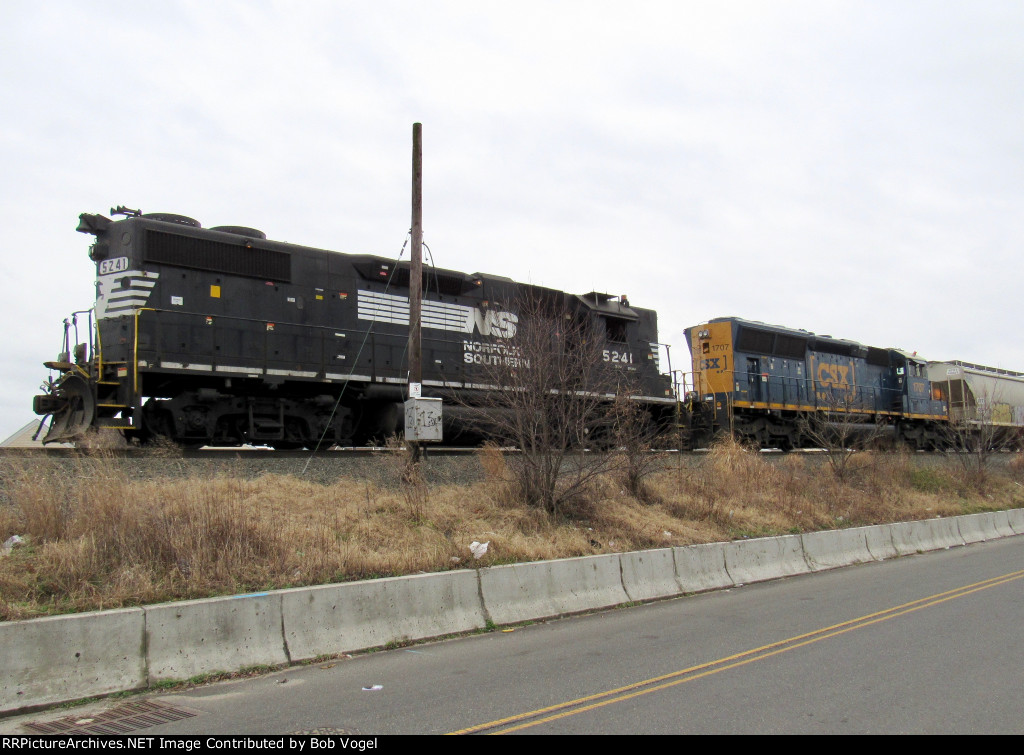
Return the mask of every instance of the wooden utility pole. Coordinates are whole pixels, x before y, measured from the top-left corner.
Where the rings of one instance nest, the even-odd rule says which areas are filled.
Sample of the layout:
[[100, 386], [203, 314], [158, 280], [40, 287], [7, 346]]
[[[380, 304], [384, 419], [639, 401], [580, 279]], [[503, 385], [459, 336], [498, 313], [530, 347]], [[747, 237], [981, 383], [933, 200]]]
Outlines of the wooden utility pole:
[[[409, 368], [409, 398], [421, 396], [422, 372], [421, 314], [422, 310], [422, 146], [421, 123], [413, 123], [412, 181], [411, 263], [409, 287], [410, 297], [408, 360]], [[420, 456], [419, 444], [414, 442], [410, 444], [414, 459], [418, 460]]]

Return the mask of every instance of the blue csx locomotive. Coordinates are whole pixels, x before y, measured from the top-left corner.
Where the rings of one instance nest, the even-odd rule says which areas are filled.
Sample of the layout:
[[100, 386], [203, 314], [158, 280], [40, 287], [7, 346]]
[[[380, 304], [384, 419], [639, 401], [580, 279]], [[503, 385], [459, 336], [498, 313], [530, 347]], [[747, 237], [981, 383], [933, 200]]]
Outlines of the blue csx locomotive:
[[[66, 321], [64, 353], [46, 365], [57, 374], [33, 403], [36, 414], [53, 416], [45, 442], [78, 440], [89, 428], [114, 428], [142, 442], [161, 435], [185, 446], [254, 444], [285, 448], [362, 444], [397, 433], [403, 423], [408, 374], [409, 266], [384, 257], [346, 254], [272, 241], [255, 229], [237, 226], [204, 227], [188, 217], [118, 209], [119, 221], [95, 214], [81, 214], [78, 230], [95, 237], [89, 253], [97, 268], [95, 307]], [[458, 440], [471, 436], [466, 415], [476, 396], [496, 388], [483, 378], [494, 364], [523, 367], [517, 344], [517, 302], [537, 298], [587, 324], [603, 341], [604, 362], [627, 377], [634, 400], [662, 424], [675, 412], [670, 380], [658, 370], [656, 313], [597, 292], [579, 296], [514, 282], [504, 277], [431, 268], [425, 275], [422, 316], [422, 396], [444, 398], [445, 439]], [[79, 320], [89, 335], [79, 343]]]
[[926, 361], [901, 351], [864, 346], [851, 341], [733, 318], [719, 318], [688, 330], [686, 335], [693, 359], [693, 393], [690, 399], [690, 425], [696, 444], [705, 443], [718, 432], [726, 429], [763, 447], [793, 448], [804, 444], [816, 428], [808, 426], [808, 419], [823, 419], [865, 432], [886, 424], [899, 439], [920, 448], [940, 445], [943, 440], [941, 428], [948, 416], [948, 400], [928, 378]]

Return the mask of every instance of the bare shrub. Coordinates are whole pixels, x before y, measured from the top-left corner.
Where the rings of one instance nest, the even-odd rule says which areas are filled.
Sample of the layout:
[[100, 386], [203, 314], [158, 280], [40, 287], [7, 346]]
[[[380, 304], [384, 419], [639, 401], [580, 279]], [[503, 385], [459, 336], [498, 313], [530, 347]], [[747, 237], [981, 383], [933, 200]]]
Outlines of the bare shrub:
[[73, 487], [70, 481], [65, 475], [39, 476], [26, 469], [15, 476], [11, 483], [10, 492], [14, 508], [19, 512], [22, 534], [27, 534], [36, 542], [43, 542], [60, 539], [67, 533], [70, 513]]
[[27, 534], [20, 525], [22, 521], [14, 507], [7, 504], [0, 504], [0, 542], [4, 542], [10, 537], [16, 535], [22, 536]]
[[380, 455], [383, 464], [389, 470], [391, 478], [396, 482], [404, 499], [409, 517], [414, 521], [423, 521], [426, 515], [429, 493], [429, 489], [423, 473], [423, 460], [410, 445], [395, 436], [390, 436], [385, 443], [385, 451]]
[[1018, 451], [1013, 454], [1013, 456], [1007, 465], [1008, 472], [1014, 480], [1024, 480], [1024, 453]]
[[757, 450], [744, 445], [729, 437], [725, 437], [713, 443], [702, 466], [706, 467], [715, 485], [724, 491], [728, 491], [734, 497], [747, 498], [758, 495], [765, 489], [765, 484], [775, 476], [775, 470], [764, 461]]
[[10, 502], [18, 510], [25, 530], [39, 543], [57, 540], [74, 535], [74, 523], [79, 517], [79, 513], [92, 502], [114, 497], [127, 480], [123, 471], [108, 450], [75, 454], [66, 465], [53, 460], [45, 460], [42, 464], [27, 465], [13, 472], [9, 485]]
[[487, 442], [480, 447], [477, 453], [477, 457], [483, 470], [485, 479], [489, 481], [494, 480], [499, 480], [504, 481], [508, 472], [507, 465], [501, 448], [495, 442]]
[[712, 521], [728, 530], [742, 529], [750, 514], [754, 512], [769, 512], [780, 507], [771, 494], [777, 483], [777, 472], [762, 460], [759, 453], [727, 436], [716, 441], [689, 477], [689, 487], [695, 499], [689, 503], [689, 508], [696, 513], [701, 512]]
[[491, 440], [481, 446], [477, 454], [484, 476], [483, 486], [492, 500], [503, 505], [509, 505], [514, 501], [510, 487], [510, 471], [503, 450]]
[[672, 515], [680, 519], [698, 521], [710, 521], [721, 523], [720, 517], [717, 516], [718, 510], [716, 497], [704, 494], [700, 491], [686, 490], [676, 487], [671, 496], [663, 496], [663, 504]]
[[951, 404], [950, 421], [944, 428], [944, 445], [949, 448], [960, 463], [962, 484], [965, 490], [974, 490], [987, 494], [992, 483], [992, 463], [998, 454], [1016, 447], [1019, 442], [1019, 429], [1010, 424], [1010, 408], [1004, 402], [1000, 391], [997, 387], [987, 391], [980, 386], [974, 391], [961, 389], [965, 394], [963, 403]]
[[605, 436], [612, 425], [608, 396], [616, 393], [615, 374], [602, 358], [603, 338], [586, 311], [571, 308], [562, 295], [539, 290], [515, 304], [518, 320], [515, 342], [505, 353], [481, 366], [478, 380], [492, 388], [468, 396], [464, 391], [450, 397], [466, 410], [466, 417], [476, 428], [502, 445], [515, 447], [519, 452], [507, 458], [509, 492], [515, 499], [557, 515], [565, 504], [584, 494], [587, 483], [607, 469], [610, 458], [607, 454], [588, 454], [583, 450], [596, 438]]
[[616, 453], [611, 463], [618, 479], [632, 496], [642, 503], [653, 504], [661, 500], [657, 492], [647, 481], [653, 472], [665, 464], [662, 456], [655, 451], [663, 434], [645, 407], [630, 397], [634, 392], [620, 387], [611, 406], [612, 432], [612, 443]]
[[819, 397], [820, 410], [804, 414], [797, 423], [805, 444], [819, 448], [824, 451], [833, 475], [842, 482], [865, 467], [853, 462], [856, 452], [879, 447], [889, 438], [891, 428], [878, 420], [872, 404], [863, 402], [853, 390], [830, 389]]
[[798, 454], [787, 454], [782, 463], [779, 470], [782, 477], [782, 485], [788, 496], [801, 496], [806, 492], [808, 481], [808, 470], [805, 456]]

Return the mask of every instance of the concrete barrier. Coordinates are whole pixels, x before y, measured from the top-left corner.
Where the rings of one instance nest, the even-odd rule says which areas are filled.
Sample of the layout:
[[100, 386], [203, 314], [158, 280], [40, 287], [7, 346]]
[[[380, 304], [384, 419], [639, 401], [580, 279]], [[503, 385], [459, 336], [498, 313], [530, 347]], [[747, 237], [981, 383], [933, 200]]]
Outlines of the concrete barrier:
[[631, 601], [643, 601], [679, 595], [684, 592], [676, 577], [676, 571], [672, 548], [666, 548], [626, 553], [620, 554], [622, 584], [625, 591]]
[[865, 538], [868, 549], [874, 559], [879, 561], [898, 557], [900, 555], [893, 542], [892, 530], [890, 525], [876, 525], [865, 528]]
[[868, 547], [866, 528], [861, 527], [838, 530], [807, 533], [800, 536], [805, 560], [810, 568], [815, 571], [830, 569], [853, 564], [869, 562], [875, 560]]
[[897, 523], [890, 525], [894, 545], [899, 555], [910, 555], [914, 553], [930, 551], [965, 544], [956, 528], [956, 523], [954, 519], [932, 519], [924, 521], [910, 521]]
[[619, 555], [584, 557], [556, 561], [539, 562], [492, 567], [480, 571], [481, 589], [485, 610], [495, 624], [507, 624], [608, 607], [627, 602], [629, 598], [622, 586]]
[[280, 591], [157, 605], [145, 607], [149, 682], [186, 679], [202, 674], [221, 671], [232, 671], [252, 666], [284, 664], [289, 661], [283, 638]]
[[292, 661], [311, 659], [319, 655], [340, 653], [382, 646], [395, 642], [423, 639], [484, 628], [486, 624], [477, 573], [468, 569], [450, 572], [409, 576], [287, 590], [281, 592], [284, 637]]
[[966, 544], [985, 541], [999, 537], [996, 527], [995, 519], [990, 512], [960, 516], [955, 519], [960, 536]]
[[998, 511], [993, 513], [993, 519], [995, 527], [999, 537], [1009, 537], [1017, 534], [1011, 525], [1008, 511]]
[[900, 522], [889, 525], [893, 544], [899, 556], [905, 556], [934, 549], [931, 537], [931, 532], [925, 528], [917, 526], [915, 522]]
[[27, 707], [59, 703], [86, 697], [146, 687], [144, 613], [141, 607], [0, 623], [0, 711], [10, 712]]
[[726, 544], [725, 551], [726, 567], [729, 574], [737, 584], [750, 583], [806, 573], [811, 570], [804, 558], [800, 535], [789, 535], [778, 537], [734, 541]]
[[958, 519], [960, 518], [955, 516], [932, 519], [918, 524], [927, 524], [931, 531], [937, 549], [962, 546], [966, 543], [959, 532]]
[[726, 567], [725, 551], [728, 543], [713, 543], [673, 548], [676, 567], [676, 575], [683, 592], [700, 592], [728, 587], [735, 584]]
[[199, 674], [267, 665], [482, 628], [489, 621], [505, 624], [609, 607], [629, 602], [778, 578], [820, 569], [1024, 533], [1024, 510], [770, 538], [523, 564], [360, 582], [11, 622], [0, 622], [0, 713], [149, 686], [161, 680], [185, 679]]
[[1014, 509], [1006, 512], [1010, 526], [1015, 534], [1024, 534], [1024, 509]]

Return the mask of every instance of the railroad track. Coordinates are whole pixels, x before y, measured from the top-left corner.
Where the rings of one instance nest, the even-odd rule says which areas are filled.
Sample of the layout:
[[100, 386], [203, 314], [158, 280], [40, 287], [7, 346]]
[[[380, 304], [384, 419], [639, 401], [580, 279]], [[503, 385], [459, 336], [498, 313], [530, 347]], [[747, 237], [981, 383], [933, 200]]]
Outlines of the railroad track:
[[[119, 458], [256, 458], [263, 456], [281, 459], [307, 458], [312, 455], [318, 458], [357, 458], [396, 453], [395, 449], [384, 447], [354, 447], [334, 448], [312, 451], [308, 449], [288, 450], [277, 450], [266, 447], [205, 447], [197, 449], [179, 449], [134, 447], [101, 449], [83, 449], [65, 446], [45, 447], [0, 447], [0, 457], [46, 457], [107, 456]], [[480, 451], [479, 447], [427, 447], [425, 453], [427, 457], [455, 457], [471, 455]], [[760, 453], [764, 456], [809, 455], [826, 455], [829, 451], [819, 448], [805, 448], [784, 452], [777, 449], [763, 449]], [[708, 448], [694, 450], [662, 449], [655, 452], [661, 454], [702, 455], [708, 453]], [[953, 451], [914, 451], [914, 455], [939, 457], [955, 455]], [[502, 453], [516, 453], [515, 448], [503, 448]], [[599, 453], [591, 450], [585, 453]]]
[[[72, 448], [7, 448], [0, 448], [0, 505], [7, 499], [4, 483], [10, 474], [73, 475], [95, 475], [95, 467], [130, 479], [177, 478], [228, 474], [239, 478], [254, 479], [266, 474], [294, 476], [322, 484], [331, 484], [342, 479], [354, 479], [387, 487], [398, 483], [404, 463], [384, 448], [352, 448], [317, 452], [244, 448], [184, 450], [155, 450], [135, 448], [98, 451], [82, 451]], [[486, 478], [476, 448], [431, 448], [422, 470], [429, 484], [471, 484]], [[817, 449], [789, 452], [763, 452], [760, 458], [774, 467], [796, 457], [805, 460], [809, 469], [826, 468], [829, 455]], [[666, 453], [662, 462], [665, 468], [697, 468], [708, 458], [705, 452]], [[944, 454], [923, 452], [916, 457], [922, 464], [944, 466], [958, 462]], [[1000, 454], [992, 459], [993, 467], [1006, 466], [1014, 454]]]
[[[158, 449], [140, 448], [84, 449], [63, 446], [59, 447], [0, 447], [0, 457], [41, 457], [52, 458], [86, 456], [107, 456], [117, 458], [191, 458], [230, 459], [238, 457], [255, 458], [262, 456], [278, 459], [291, 459], [306, 458], [312, 455], [318, 458], [356, 458], [395, 453], [393, 449], [381, 447], [337, 448], [315, 451], [307, 450], [276, 450], [264, 447], [206, 447], [198, 449]], [[427, 449], [426, 457], [466, 456], [478, 452], [478, 448], [440, 447]]]

